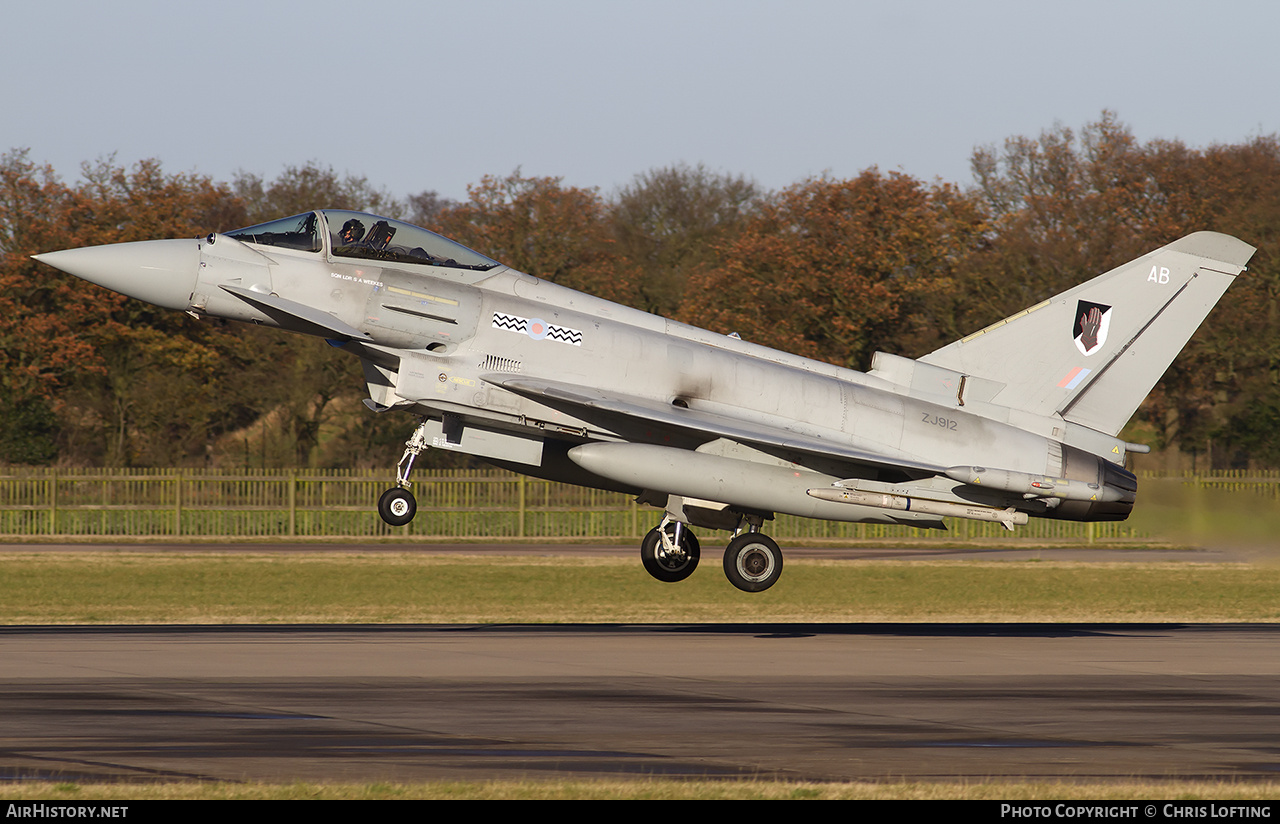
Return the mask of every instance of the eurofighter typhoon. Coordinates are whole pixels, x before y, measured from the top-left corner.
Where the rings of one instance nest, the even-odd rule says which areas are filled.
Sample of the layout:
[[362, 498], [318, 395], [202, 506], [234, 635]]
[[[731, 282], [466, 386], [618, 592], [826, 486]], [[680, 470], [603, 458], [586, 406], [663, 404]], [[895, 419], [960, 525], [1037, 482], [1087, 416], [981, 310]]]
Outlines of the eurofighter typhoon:
[[878, 352], [868, 374], [833, 366], [671, 321], [545, 282], [417, 226], [360, 212], [321, 210], [205, 238], [138, 242], [45, 253], [35, 257], [51, 266], [123, 294], [191, 315], [256, 323], [319, 337], [361, 359], [372, 411], [402, 409], [421, 417], [377, 510], [389, 525], [406, 525], [417, 511], [409, 477], [416, 457], [429, 447], [463, 452], [529, 475], [630, 494], [665, 513], [641, 543], [641, 562], [654, 578], [671, 582], [687, 579], [700, 561], [700, 545], [692, 527], [732, 532], [722, 560], [727, 579], [744, 592], [764, 591], [780, 579], [783, 553], [761, 529], [778, 513], [821, 519], [944, 528], [944, 516], [1000, 523], [1011, 529], [1033, 517], [1085, 521], [1124, 520], [1135, 505], [1136, 477], [1124, 468], [1125, 453], [1148, 451], [1116, 436], [1256, 250], [1224, 233], [1196, 232], [915, 360]]

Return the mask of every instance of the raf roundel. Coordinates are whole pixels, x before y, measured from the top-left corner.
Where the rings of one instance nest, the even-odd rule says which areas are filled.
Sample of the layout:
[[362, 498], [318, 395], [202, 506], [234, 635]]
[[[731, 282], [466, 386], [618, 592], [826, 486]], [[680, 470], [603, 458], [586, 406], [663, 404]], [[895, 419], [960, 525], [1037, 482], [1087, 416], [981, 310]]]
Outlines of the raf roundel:
[[523, 334], [534, 340], [542, 340], [547, 339], [575, 346], [582, 346], [582, 331], [548, 323], [540, 318], [526, 318], [494, 312], [492, 320], [492, 327]]

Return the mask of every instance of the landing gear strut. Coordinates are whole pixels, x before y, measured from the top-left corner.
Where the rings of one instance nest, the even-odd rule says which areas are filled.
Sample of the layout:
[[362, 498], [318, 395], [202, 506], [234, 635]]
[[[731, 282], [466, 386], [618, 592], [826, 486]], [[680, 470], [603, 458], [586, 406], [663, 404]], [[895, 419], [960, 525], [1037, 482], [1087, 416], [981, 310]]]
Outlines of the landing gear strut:
[[690, 576], [696, 568], [700, 557], [700, 543], [691, 530], [683, 523], [665, 518], [662, 523], [647, 534], [641, 543], [641, 559], [646, 571], [657, 580], [667, 582], [679, 582]]
[[412, 485], [409, 476], [415, 459], [428, 447], [427, 436], [427, 419], [423, 418], [406, 444], [406, 448], [397, 466], [396, 486], [385, 491], [380, 497], [378, 503], [378, 511], [384, 522], [392, 526], [402, 526], [408, 524], [415, 517], [417, 506], [416, 500], [410, 489]]

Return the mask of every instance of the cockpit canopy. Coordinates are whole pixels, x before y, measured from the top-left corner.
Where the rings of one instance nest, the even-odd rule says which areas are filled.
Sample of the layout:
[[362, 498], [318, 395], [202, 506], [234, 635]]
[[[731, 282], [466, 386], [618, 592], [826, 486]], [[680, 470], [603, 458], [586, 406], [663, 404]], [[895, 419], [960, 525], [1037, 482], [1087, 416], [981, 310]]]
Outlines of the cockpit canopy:
[[227, 236], [244, 242], [311, 252], [324, 251], [324, 239], [327, 234], [330, 254], [336, 258], [354, 258], [487, 271], [501, 264], [434, 232], [406, 223], [365, 213], [340, 210], [320, 210], [228, 232]]
[[317, 230], [318, 220], [316, 211], [281, 219], [224, 233], [228, 236], [244, 242], [310, 252], [322, 251], [321, 235]]

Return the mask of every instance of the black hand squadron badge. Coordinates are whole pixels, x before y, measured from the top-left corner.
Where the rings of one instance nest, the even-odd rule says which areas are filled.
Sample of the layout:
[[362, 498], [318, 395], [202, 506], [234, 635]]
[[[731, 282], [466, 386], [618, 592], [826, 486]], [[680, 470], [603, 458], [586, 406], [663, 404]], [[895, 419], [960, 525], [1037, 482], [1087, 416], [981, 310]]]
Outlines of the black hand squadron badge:
[[1078, 301], [1073, 332], [1073, 337], [1077, 347], [1085, 356], [1090, 356], [1100, 348], [1106, 341], [1112, 310], [1112, 306], [1084, 301]]

